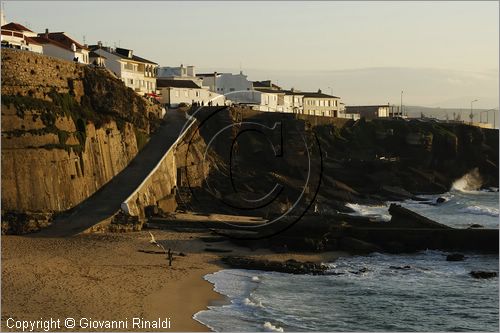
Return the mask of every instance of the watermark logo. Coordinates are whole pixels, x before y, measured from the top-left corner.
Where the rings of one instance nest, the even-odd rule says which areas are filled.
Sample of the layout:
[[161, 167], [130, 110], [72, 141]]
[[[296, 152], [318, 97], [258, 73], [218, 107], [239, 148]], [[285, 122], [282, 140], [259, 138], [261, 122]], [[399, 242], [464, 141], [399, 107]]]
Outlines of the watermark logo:
[[[290, 228], [301, 219], [308, 210], [313, 208], [321, 182], [323, 166], [322, 152], [319, 140], [315, 133], [306, 129], [306, 122], [299, 119], [292, 113], [264, 112], [255, 112], [249, 107], [212, 106], [216, 103], [208, 102], [209, 106], [192, 107], [187, 116], [190, 119], [181, 133], [186, 133], [181, 172], [181, 177], [178, 176], [178, 190], [189, 194], [189, 200], [178, 195], [181, 205], [189, 207], [191, 211], [221, 213], [232, 215], [262, 217], [264, 222], [249, 225], [241, 223], [223, 222], [236, 231], [225, 234], [230, 237], [249, 240], [272, 237]], [[238, 94], [250, 94], [246, 91], [226, 93], [226, 98], [238, 102]], [[200, 181], [199, 170], [210, 170], [209, 176]], [[200, 153], [199, 136], [203, 138], [206, 145]], [[194, 156], [198, 156], [199, 161], [194, 162]]]

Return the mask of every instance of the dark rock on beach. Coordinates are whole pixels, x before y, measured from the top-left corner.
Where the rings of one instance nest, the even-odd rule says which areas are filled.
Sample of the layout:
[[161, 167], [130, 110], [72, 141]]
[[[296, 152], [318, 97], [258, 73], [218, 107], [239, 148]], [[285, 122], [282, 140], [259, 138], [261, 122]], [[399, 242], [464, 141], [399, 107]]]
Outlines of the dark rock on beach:
[[291, 259], [283, 262], [279, 261], [274, 261], [244, 257], [227, 256], [222, 258], [223, 262], [232, 268], [236, 268], [256, 270], [267, 271], [271, 271], [294, 274], [303, 274], [322, 275], [326, 273], [328, 267], [324, 265], [311, 262], [301, 262]]

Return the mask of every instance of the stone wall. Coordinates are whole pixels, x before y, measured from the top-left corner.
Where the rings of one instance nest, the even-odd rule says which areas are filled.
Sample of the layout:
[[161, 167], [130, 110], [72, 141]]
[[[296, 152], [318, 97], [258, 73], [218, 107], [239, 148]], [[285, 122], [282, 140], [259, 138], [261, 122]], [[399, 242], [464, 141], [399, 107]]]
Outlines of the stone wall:
[[11, 49], [2, 49], [2, 95], [14, 95], [29, 96], [42, 99], [49, 100], [48, 93], [54, 89], [61, 93], [67, 93], [71, 90], [75, 92], [75, 97], [79, 102], [84, 93], [83, 85], [84, 69], [86, 65], [71, 62], [30, 52]]
[[[138, 152], [137, 133], [141, 132], [141, 139], [147, 138], [162, 110], [136, 94], [106, 71], [25, 51], [2, 50], [2, 105], [1, 109], [2, 131], [2, 179], [2, 211], [41, 212], [56, 212], [68, 210], [83, 201], [125, 168]], [[100, 100], [108, 103], [100, 105]]]
[[203, 157], [206, 147], [205, 142], [198, 132], [197, 122], [193, 122], [180, 139], [170, 148], [168, 152], [144, 181], [121, 205], [122, 210], [128, 215], [144, 217], [144, 211], [145, 207], [153, 205], [158, 206], [161, 199], [170, 198], [175, 194], [176, 188], [188, 186], [186, 179], [189, 177], [189, 187], [200, 187], [208, 175], [209, 171], [209, 163], [204, 163]]

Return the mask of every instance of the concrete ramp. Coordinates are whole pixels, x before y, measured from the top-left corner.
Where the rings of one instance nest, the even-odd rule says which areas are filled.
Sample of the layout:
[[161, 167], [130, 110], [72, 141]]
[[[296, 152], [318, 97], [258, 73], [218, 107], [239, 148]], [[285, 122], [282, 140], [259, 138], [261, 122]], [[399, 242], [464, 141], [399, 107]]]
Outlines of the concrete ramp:
[[[76, 235], [98, 224], [110, 220], [113, 215], [120, 210], [121, 205], [146, 181], [148, 177], [164, 158], [186, 132], [192, 121], [187, 119], [185, 112], [175, 111], [168, 111], [165, 122], [153, 135], [148, 143], [129, 164], [128, 166], [91, 196], [69, 211], [60, 215], [49, 228], [42, 231], [36, 235], [51, 237], [64, 237]], [[175, 182], [175, 178], [171, 181]]]

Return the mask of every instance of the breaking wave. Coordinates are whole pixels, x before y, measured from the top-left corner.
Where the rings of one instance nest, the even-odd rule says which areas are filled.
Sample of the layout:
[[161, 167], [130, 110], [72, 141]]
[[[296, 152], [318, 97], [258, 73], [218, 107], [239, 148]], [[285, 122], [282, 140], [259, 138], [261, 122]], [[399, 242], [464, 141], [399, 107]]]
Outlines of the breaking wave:
[[478, 168], [474, 168], [474, 169], [455, 181], [452, 185], [452, 189], [463, 192], [468, 192], [475, 191], [479, 190], [482, 185], [483, 181]]
[[261, 302], [259, 301], [260, 302], [255, 302], [249, 299], [250, 298], [246, 298], [243, 300], [243, 304], [244, 304], [251, 307], [258, 307], [262, 308], [263, 306]]
[[265, 322], [263, 326], [264, 330], [264, 331], [269, 332], [284, 332], [283, 328], [276, 326], [275, 326], [269, 322]]
[[498, 209], [485, 207], [479, 206], [468, 206], [470, 207], [462, 208], [461, 212], [469, 214], [480, 215], [484, 215], [488, 216], [497, 217], [499, 216], [499, 211]]
[[353, 203], [347, 203], [346, 206], [354, 210], [354, 212], [350, 214], [361, 216], [374, 218], [378, 220], [386, 221], [390, 221], [391, 217], [388, 211], [388, 206], [386, 205], [372, 206]]

